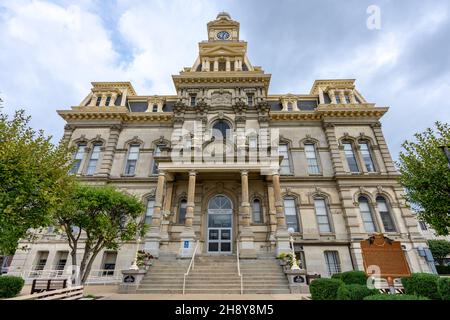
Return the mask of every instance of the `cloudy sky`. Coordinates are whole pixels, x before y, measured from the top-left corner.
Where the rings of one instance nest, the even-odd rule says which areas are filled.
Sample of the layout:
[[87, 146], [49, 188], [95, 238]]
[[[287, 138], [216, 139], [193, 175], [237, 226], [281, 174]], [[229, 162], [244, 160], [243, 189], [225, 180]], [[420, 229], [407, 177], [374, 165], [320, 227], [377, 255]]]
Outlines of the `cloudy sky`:
[[[249, 57], [253, 65], [259, 65], [272, 76], [270, 93], [307, 93], [315, 79], [332, 78], [355, 78], [357, 87], [367, 100], [391, 108], [381, 121], [393, 156], [397, 158], [401, 143], [415, 133], [433, 125], [436, 120], [450, 123], [450, 1], [394, 0], [379, 1], [375, 0], [281, 0], [273, 1], [251, 0], [148, 0], [144, 1], [122, 0], [0, 0], [0, 94], [7, 114], [23, 107], [33, 118], [32, 125], [60, 139], [64, 123], [55, 112], [79, 103], [89, 93], [91, 81], [131, 81], [139, 94], [175, 94], [170, 76], [179, 72], [185, 66], [191, 66], [197, 55], [197, 42], [206, 39], [206, 23], [214, 19], [219, 11], [226, 11], [241, 24], [241, 39], [248, 41]], [[369, 29], [366, 23], [369, 16], [367, 9], [371, 4], [380, 8], [381, 29]]]

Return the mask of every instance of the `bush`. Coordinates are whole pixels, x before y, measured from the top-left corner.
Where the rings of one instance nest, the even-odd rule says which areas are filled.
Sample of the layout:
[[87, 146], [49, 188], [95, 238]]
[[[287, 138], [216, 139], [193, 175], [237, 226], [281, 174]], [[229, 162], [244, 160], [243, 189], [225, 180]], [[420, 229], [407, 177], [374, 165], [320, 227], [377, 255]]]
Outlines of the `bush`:
[[338, 279], [342, 280], [345, 284], [353, 284], [366, 285], [367, 277], [367, 275], [362, 271], [349, 271], [347, 272], [339, 273], [332, 275], [333, 280], [334, 279]]
[[354, 284], [350, 284], [348, 285], [344, 285], [339, 287], [337, 293], [337, 299], [340, 300], [364, 300], [362, 299], [368, 296], [373, 295], [374, 295], [379, 293], [379, 291], [375, 289], [369, 289], [366, 285]]
[[9, 276], [0, 276], [0, 298], [9, 298], [14, 297], [20, 293], [24, 285], [25, 281], [21, 277]]
[[421, 296], [402, 294], [377, 294], [375, 295], [368, 296], [363, 299], [364, 300], [429, 300], [428, 298]]
[[320, 278], [312, 281], [309, 288], [311, 294], [312, 300], [337, 300], [337, 292], [340, 286], [342, 286], [345, 284], [341, 280], [337, 279], [324, 278]]
[[440, 278], [438, 281], [438, 292], [442, 300], [450, 300], [450, 278]]
[[440, 299], [439, 292], [438, 294], [437, 284], [439, 277], [433, 274], [427, 273], [414, 273], [408, 278], [402, 278], [402, 283], [405, 289], [405, 293], [409, 295], [414, 295], [423, 296], [432, 299]]
[[450, 264], [449, 266], [437, 265], [436, 264], [436, 269], [438, 273], [438, 274], [445, 275], [449, 275], [450, 273]]

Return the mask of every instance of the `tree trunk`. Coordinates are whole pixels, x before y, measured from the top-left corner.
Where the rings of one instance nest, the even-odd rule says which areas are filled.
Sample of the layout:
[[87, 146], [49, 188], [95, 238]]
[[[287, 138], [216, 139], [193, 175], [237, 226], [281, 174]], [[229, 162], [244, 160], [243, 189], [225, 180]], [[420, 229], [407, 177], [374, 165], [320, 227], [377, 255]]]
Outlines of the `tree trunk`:
[[82, 276], [81, 283], [83, 284], [86, 282], [89, 276], [91, 269], [93, 263], [98, 254], [103, 247], [102, 245], [101, 247], [93, 252], [92, 255], [89, 260], [84, 271], [83, 278]]

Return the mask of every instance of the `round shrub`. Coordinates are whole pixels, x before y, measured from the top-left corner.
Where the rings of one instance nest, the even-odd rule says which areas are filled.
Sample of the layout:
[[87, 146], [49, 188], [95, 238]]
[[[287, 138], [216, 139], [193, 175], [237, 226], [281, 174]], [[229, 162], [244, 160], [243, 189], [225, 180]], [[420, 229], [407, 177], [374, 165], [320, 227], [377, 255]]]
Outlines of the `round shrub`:
[[25, 281], [21, 277], [11, 276], [0, 276], [0, 298], [9, 298], [14, 297], [20, 293], [24, 285]]
[[402, 278], [402, 283], [405, 289], [405, 293], [409, 295], [415, 295], [422, 296], [426, 297], [430, 299], [440, 299], [440, 296], [438, 292], [437, 284], [439, 277], [433, 274], [427, 273], [414, 273], [408, 278]]
[[375, 295], [371, 295], [364, 298], [363, 300], [412, 300], [429, 300], [428, 298], [421, 296], [402, 294], [377, 294]]
[[367, 277], [367, 275], [362, 271], [349, 271], [347, 272], [339, 273], [332, 275], [333, 280], [334, 279], [338, 279], [342, 280], [345, 284], [355, 284], [366, 285]]
[[362, 299], [368, 296], [373, 295], [380, 293], [379, 292], [379, 291], [375, 289], [369, 289], [366, 285], [354, 284], [350, 284], [348, 285], [344, 285], [339, 287], [337, 293], [337, 299], [340, 300], [364, 300]]
[[323, 278], [319, 278], [312, 281], [309, 288], [311, 294], [312, 300], [337, 300], [337, 292], [340, 286], [342, 286], [345, 284], [341, 280], [337, 279]]
[[450, 300], [450, 278], [445, 278], [443, 277], [438, 280], [438, 292], [442, 300]]

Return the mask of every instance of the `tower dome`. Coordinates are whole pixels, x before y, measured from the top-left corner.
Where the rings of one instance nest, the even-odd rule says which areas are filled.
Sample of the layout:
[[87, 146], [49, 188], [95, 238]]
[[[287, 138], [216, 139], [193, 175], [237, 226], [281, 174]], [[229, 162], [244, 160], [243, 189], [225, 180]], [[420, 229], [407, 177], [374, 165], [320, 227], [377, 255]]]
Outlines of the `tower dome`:
[[216, 18], [217, 20], [221, 19], [224, 19], [231, 20], [231, 17], [229, 13], [222, 11], [224, 12], [220, 12], [217, 16]]

